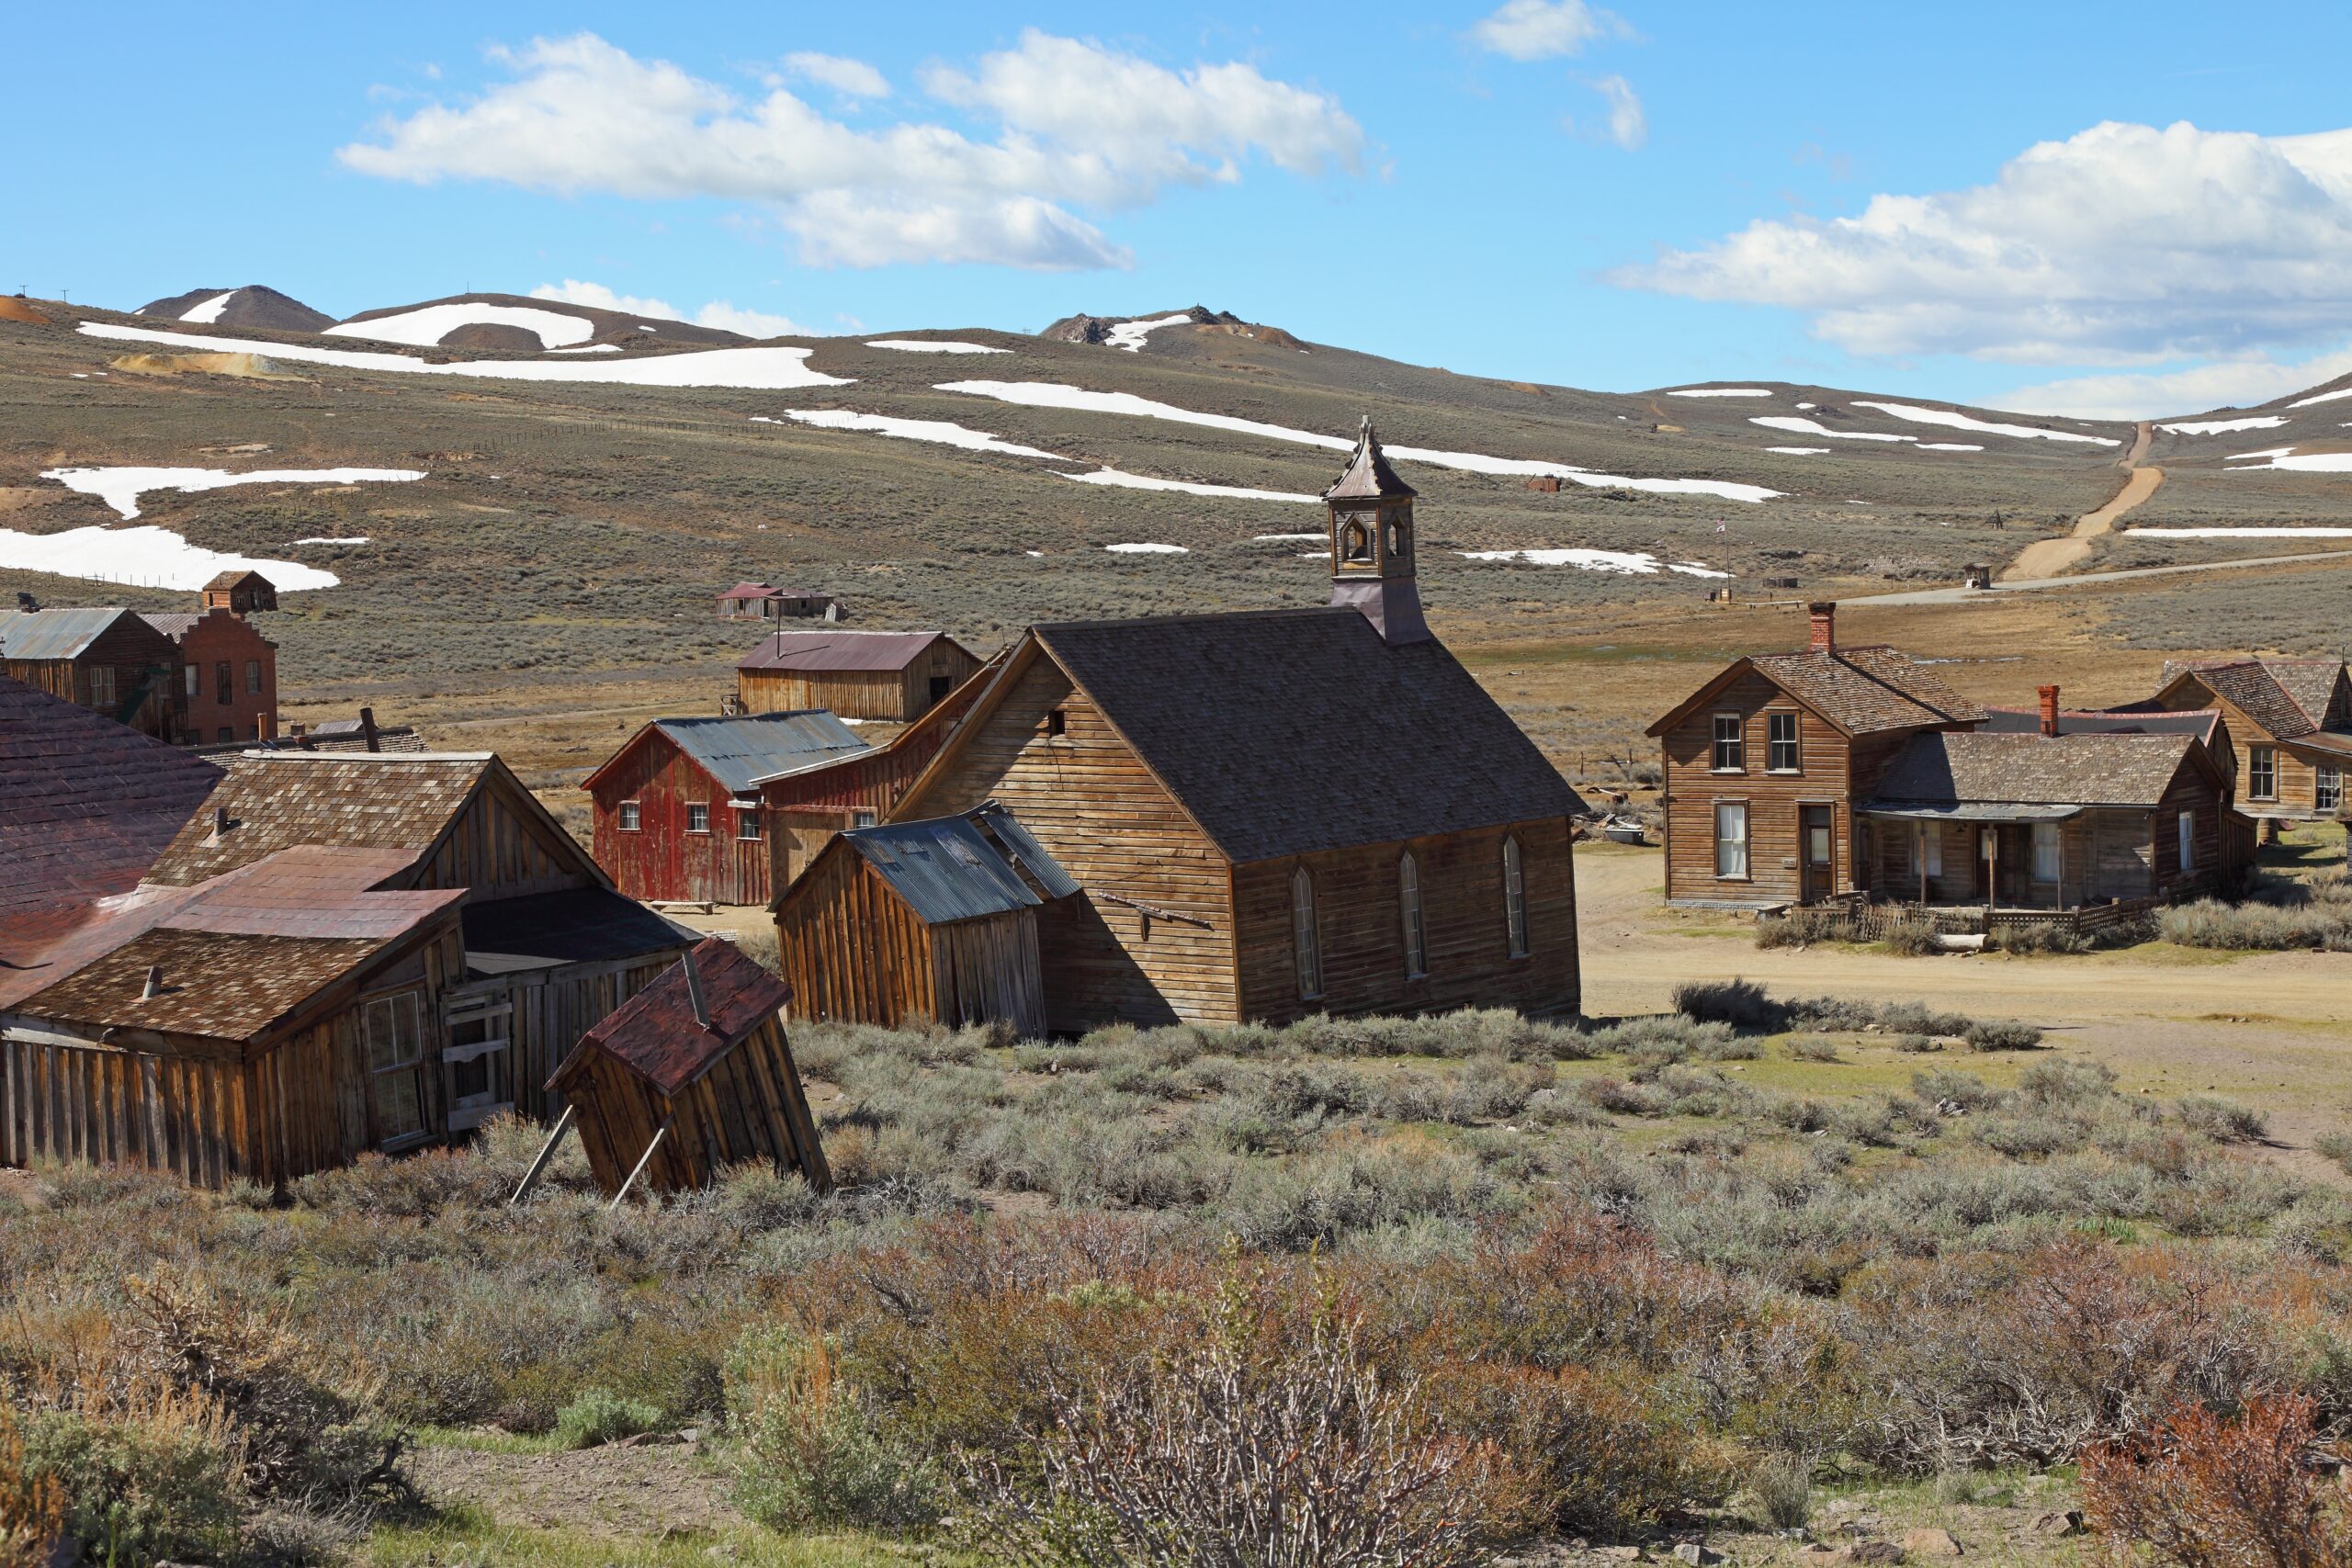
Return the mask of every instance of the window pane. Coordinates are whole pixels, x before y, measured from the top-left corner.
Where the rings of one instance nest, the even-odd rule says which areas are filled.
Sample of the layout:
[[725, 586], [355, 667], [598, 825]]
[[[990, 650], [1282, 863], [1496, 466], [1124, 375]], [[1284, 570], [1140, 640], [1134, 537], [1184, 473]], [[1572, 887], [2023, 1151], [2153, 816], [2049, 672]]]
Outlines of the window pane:
[[1503, 851], [1505, 900], [1509, 950], [1512, 957], [1525, 956], [1529, 951], [1527, 932], [1521, 854], [1517, 840], [1506, 839]]
[[1398, 872], [1406, 963], [1408, 975], [1417, 976], [1426, 973], [1423, 918], [1417, 863], [1413, 856], [1408, 853], [1400, 860]]
[[2059, 827], [2052, 823], [2036, 823], [2032, 833], [2033, 877], [2039, 881], [2055, 882], [2059, 879], [2061, 868], [2061, 842]]
[[687, 831], [696, 833], [707, 833], [709, 829], [709, 810], [707, 805], [689, 805], [687, 808]]
[[1722, 715], [1713, 718], [1713, 767], [1717, 771], [1739, 771], [1744, 769], [1744, 747], [1741, 720], [1736, 715]]
[[423, 1131], [423, 1112], [417, 1072], [413, 1068], [379, 1074], [370, 1079], [381, 1134], [386, 1140], [406, 1136]]
[[1793, 714], [1774, 714], [1769, 716], [1770, 733], [1770, 753], [1767, 766], [1773, 771], [1793, 772], [1799, 769], [1798, 733], [1798, 716]]
[[2184, 872], [2192, 871], [2195, 865], [2194, 846], [2194, 812], [2183, 811], [2178, 815], [2177, 823], [2179, 869]]
[[1747, 807], [1743, 803], [1718, 803], [1715, 817], [1717, 876], [1722, 877], [1740, 877], [1747, 875]]

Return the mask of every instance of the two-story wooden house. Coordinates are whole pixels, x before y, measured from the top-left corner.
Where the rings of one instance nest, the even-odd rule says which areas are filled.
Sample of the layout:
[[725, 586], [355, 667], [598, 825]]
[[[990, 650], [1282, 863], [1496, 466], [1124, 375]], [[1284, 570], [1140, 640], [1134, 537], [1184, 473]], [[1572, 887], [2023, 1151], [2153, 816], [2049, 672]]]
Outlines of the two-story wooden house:
[[2213, 709], [2222, 715], [2235, 750], [2238, 807], [2271, 832], [2280, 821], [2343, 819], [2346, 816], [2346, 776], [2352, 768], [2352, 682], [2342, 660], [2322, 659], [2246, 660], [2166, 662], [2162, 688], [2152, 698], [2121, 712]]
[[1911, 659], [1885, 646], [1842, 647], [1837, 642], [1834, 604], [1810, 605], [1811, 645], [1802, 652], [1748, 656], [1736, 660], [1647, 729], [1662, 745], [1666, 813], [1666, 893], [1669, 904], [1756, 908], [1815, 900], [1867, 886], [1861, 828], [1854, 811], [1914, 736], [1975, 726], [1985, 711]]

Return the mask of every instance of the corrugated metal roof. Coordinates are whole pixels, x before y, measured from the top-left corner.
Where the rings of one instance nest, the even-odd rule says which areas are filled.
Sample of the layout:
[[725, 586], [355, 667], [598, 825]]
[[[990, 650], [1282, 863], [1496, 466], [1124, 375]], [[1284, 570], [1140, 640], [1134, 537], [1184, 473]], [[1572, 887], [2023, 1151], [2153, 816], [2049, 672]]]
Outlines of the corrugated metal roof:
[[1015, 866], [1036, 883], [1047, 900], [1067, 897], [1080, 891], [1082, 886], [1060, 864], [1011, 812], [992, 800], [973, 812], [970, 817], [1009, 854]]
[[1039, 905], [1044, 901], [1029, 888], [1013, 867], [973, 823], [961, 816], [849, 830], [842, 835], [922, 920], [936, 925], [1001, 914]]
[[45, 609], [34, 612], [12, 611], [0, 615], [0, 658], [27, 660], [76, 658], [120, 617], [131, 613], [120, 607]]
[[744, 581], [737, 584], [717, 596], [721, 600], [753, 599], [764, 597], [774, 592], [770, 585], [761, 582]]
[[946, 635], [941, 632], [859, 632], [830, 630], [778, 631], [767, 636], [738, 663], [741, 671], [867, 671], [902, 670]]
[[142, 613], [141, 618], [160, 632], [176, 641], [185, 637], [202, 617], [193, 613]]
[[732, 794], [750, 794], [759, 779], [873, 750], [828, 709], [808, 709], [737, 717], [657, 718], [653, 725]]

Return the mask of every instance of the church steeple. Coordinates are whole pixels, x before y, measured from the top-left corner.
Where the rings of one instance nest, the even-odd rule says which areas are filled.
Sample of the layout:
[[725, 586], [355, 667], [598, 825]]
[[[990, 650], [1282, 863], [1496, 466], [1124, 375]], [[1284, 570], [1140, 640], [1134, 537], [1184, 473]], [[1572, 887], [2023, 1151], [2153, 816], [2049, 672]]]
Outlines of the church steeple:
[[1366, 415], [1347, 469], [1323, 496], [1328, 509], [1333, 579], [1332, 604], [1357, 607], [1392, 646], [1430, 638], [1421, 610], [1415, 574], [1414, 491], [1390, 468]]

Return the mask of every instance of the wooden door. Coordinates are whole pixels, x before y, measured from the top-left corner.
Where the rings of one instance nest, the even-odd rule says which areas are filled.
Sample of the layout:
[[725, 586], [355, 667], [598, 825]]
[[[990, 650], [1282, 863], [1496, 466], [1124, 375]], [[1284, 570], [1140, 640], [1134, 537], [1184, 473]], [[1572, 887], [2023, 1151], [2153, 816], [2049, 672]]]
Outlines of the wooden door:
[[1802, 899], [1808, 904], [1828, 897], [1835, 889], [1833, 808], [1825, 805], [1800, 807], [1800, 853], [1802, 871]]

